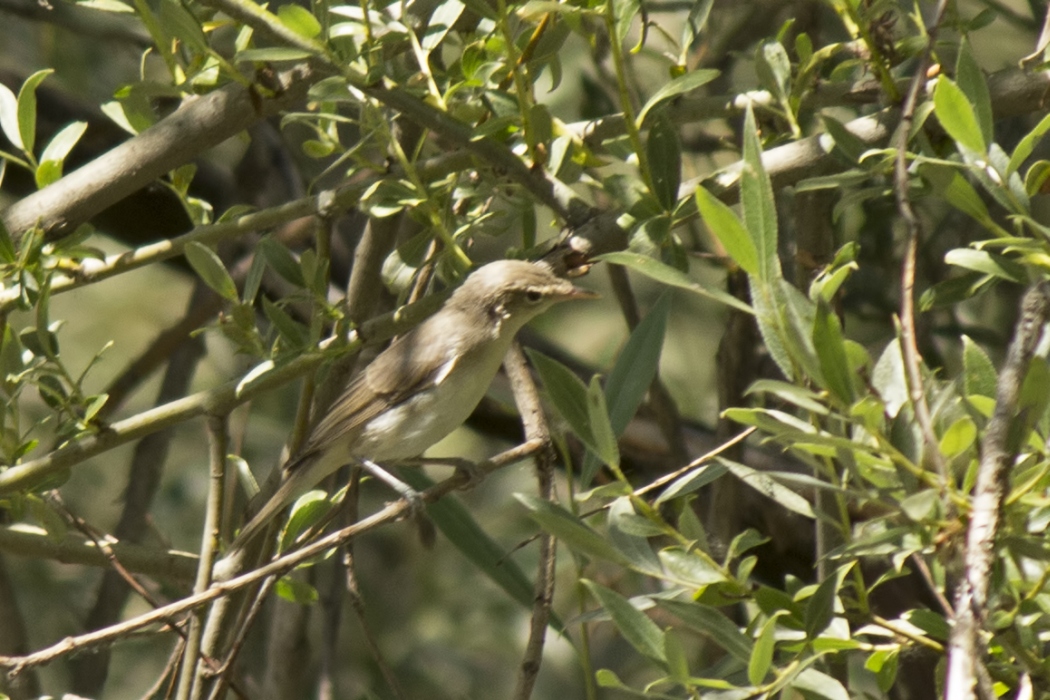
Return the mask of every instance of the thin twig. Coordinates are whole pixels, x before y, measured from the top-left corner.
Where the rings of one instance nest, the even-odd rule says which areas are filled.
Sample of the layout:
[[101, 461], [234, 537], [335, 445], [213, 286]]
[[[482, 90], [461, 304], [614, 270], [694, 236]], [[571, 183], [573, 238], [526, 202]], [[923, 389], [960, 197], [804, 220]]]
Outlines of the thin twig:
[[[209, 416], [207, 423], [209, 442], [209, 489], [207, 498], [204, 525], [202, 529], [200, 555], [194, 593], [200, 593], [210, 586], [213, 562], [219, 541], [226, 475], [227, 433], [227, 416]], [[203, 625], [200, 615], [191, 615], [182, 665], [177, 700], [201, 697], [203, 686], [201, 675], [203, 670], [199, 663]]]
[[[357, 523], [339, 530], [276, 559], [259, 568], [226, 581], [215, 583], [209, 589], [105, 629], [67, 638], [49, 647], [24, 656], [0, 656], [0, 667], [10, 668], [13, 675], [26, 669], [49, 663], [68, 654], [81, 652], [126, 636], [142, 628], [187, 612], [274, 575], [280, 576], [306, 561], [373, 529], [406, 517], [411, 511], [412, 505], [404, 500], [399, 500]], [[487, 474], [531, 456], [544, 447], [540, 441], [527, 441], [475, 466], [480, 474]], [[423, 502], [433, 502], [458, 489], [470, 488], [472, 479], [469, 475], [457, 473], [420, 493]]]
[[910, 203], [907, 150], [919, 94], [924, 84], [937, 33], [947, 7], [947, 0], [939, 0], [934, 21], [928, 32], [927, 45], [917, 66], [902, 107], [897, 143], [894, 176], [896, 201], [898, 212], [907, 229], [908, 237], [901, 277], [900, 339], [910, 400], [925, 443], [926, 458], [933, 463], [942, 483], [942, 489], [946, 488], [947, 467], [940, 451], [926, 397], [922, 373], [922, 360], [917, 346], [915, 321], [914, 290], [918, 242], [922, 235], [921, 225]]
[[[536, 386], [529, 370], [525, 356], [519, 344], [515, 342], [505, 357], [504, 365], [523, 424], [526, 438], [531, 441], [539, 441], [544, 447], [534, 455], [539, 498], [550, 501], [555, 501], [553, 466], [554, 458], [549, 427], [543, 412]], [[527, 700], [531, 697], [541, 665], [546, 632], [552, 607], [555, 581], [556, 543], [552, 535], [544, 534], [540, 536], [540, 547], [537, 577], [534, 587], [534, 595], [529, 637], [520, 666], [513, 700]]]

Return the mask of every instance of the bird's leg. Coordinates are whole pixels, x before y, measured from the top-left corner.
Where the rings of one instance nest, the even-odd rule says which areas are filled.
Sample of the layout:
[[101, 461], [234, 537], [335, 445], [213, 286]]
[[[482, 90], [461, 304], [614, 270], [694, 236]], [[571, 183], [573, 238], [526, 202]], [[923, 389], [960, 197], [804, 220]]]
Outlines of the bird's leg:
[[486, 475], [485, 471], [479, 468], [475, 462], [459, 458], [451, 457], [427, 458], [423, 457], [411, 461], [423, 465], [430, 464], [453, 467], [457, 472], [464, 475], [464, 483], [456, 488], [462, 490], [469, 490], [475, 487], [483, 480]]
[[371, 460], [363, 459], [359, 460], [361, 468], [393, 489], [409, 505], [410, 515], [416, 522], [419, 528], [422, 541], [428, 547], [433, 544], [435, 537], [434, 528], [427, 516], [424, 502], [420, 493]]

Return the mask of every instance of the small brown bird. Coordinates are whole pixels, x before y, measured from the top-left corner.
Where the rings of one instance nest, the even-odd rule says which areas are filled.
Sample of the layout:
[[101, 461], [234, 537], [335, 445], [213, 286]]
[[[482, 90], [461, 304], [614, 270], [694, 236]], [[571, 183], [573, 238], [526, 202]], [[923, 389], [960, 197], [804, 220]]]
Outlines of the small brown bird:
[[281, 509], [343, 465], [358, 462], [392, 462], [418, 456], [464, 422], [484, 396], [519, 328], [557, 302], [573, 299], [593, 298], [597, 295], [555, 275], [546, 264], [511, 260], [489, 263], [468, 276], [437, 313], [395, 341], [351, 381], [311, 433], [300, 452], [283, 467], [278, 488], [241, 531], [229, 550], [233, 553], [250, 541]]

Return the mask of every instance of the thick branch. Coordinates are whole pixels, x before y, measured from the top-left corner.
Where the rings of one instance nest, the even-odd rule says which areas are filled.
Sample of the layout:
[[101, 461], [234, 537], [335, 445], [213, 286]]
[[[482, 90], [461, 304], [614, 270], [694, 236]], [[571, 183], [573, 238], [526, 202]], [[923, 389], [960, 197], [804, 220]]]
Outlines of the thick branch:
[[16, 236], [38, 224], [51, 240], [66, 235], [96, 214], [172, 170], [240, 132], [260, 119], [277, 113], [303, 100], [310, 85], [317, 77], [308, 67], [300, 66], [276, 76], [280, 86], [273, 98], [263, 98], [254, 87], [231, 83], [205, 96], [188, 100], [176, 111], [153, 126], [41, 190], [13, 204], [0, 214], [4, 224]]

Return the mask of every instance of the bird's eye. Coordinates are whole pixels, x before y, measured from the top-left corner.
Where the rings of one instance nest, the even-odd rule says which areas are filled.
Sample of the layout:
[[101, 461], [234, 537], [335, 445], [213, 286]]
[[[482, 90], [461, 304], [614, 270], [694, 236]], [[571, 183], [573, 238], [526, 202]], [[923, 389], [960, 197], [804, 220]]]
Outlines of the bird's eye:
[[543, 298], [543, 294], [539, 291], [535, 290], [528, 290], [525, 295], [526, 300], [530, 303], [536, 303], [540, 302]]

